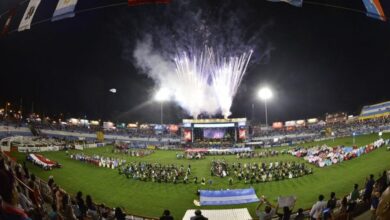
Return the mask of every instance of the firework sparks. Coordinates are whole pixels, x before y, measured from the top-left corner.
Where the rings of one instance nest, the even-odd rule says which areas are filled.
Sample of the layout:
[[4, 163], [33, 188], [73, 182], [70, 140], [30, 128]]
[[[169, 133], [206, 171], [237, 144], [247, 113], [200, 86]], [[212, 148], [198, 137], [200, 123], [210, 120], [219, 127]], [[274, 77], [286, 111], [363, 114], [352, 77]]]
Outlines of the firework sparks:
[[205, 113], [211, 115], [215, 114], [219, 112], [226, 118], [231, 114], [230, 109], [235, 95], [246, 71], [252, 52], [244, 53], [240, 56], [224, 57], [220, 57], [215, 54], [212, 48], [206, 48], [198, 55], [188, 56], [186, 52], [175, 57], [177, 79], [181, 86], [176, 88], [175, 97], [181, 106], [189, 111], [190, 114], [195, 118], [201, 113]]

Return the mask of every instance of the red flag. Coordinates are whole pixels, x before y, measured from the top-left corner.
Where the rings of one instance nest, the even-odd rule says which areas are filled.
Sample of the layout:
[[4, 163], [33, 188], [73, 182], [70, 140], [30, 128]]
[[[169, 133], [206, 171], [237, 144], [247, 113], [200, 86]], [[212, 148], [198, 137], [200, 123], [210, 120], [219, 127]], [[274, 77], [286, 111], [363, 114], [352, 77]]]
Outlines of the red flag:
[[11, 22], [16, 13], [16, 8], [17, 7], [13, 8], [9, 11], [8, 16], [8, 17], [2, 31], [2, 36], [6, 35], [8, 33]]
[[145, 4], [167, 4], [171, 2], [171, 0], [128, 0], [128, 6], [135, 6]]

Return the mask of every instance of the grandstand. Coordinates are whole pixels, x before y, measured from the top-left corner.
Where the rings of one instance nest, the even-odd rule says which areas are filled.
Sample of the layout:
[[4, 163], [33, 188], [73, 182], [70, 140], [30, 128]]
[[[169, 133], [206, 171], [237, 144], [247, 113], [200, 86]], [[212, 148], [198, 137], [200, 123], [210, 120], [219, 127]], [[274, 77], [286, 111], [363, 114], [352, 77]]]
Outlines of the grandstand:
[[384, 102], [372, 105], [367, 105], [363, 107], [359, 116], [360, 121], [361, 120], [365, 120], [375, 118], [385, 117], [390, 115], [390, 101], [386, 101], [388, 102]]

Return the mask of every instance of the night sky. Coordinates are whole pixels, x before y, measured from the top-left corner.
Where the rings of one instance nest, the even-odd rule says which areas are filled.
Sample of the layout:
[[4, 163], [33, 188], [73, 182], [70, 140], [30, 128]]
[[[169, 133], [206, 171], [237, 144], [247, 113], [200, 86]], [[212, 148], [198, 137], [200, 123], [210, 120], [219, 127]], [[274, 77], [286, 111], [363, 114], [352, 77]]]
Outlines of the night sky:
[[[306, 4], [300, 9], [284, 3], [274, 3], [261, 0], [244, 1], [206, 1], [192, 1], [186, 8], [195, 11], [200, 10], [211, 19], [205, 22], [212, 24], [214, 20], [221, 19], [216, 11], [226, 10], [226, 15], [242, 19], [242, 25], [236, 30], [245, 32], [245, 37], [255, 35], [258, 39], [253, 42], [256, 55], [250, 65], [232, 107], [233, 117], [251, 117], [252, 103], [255, 103], [255, 121], [264, 120], [263, 103], [258, 99], [256, 94], [260, 85], [268, 85], [276, 91], [275, 97], [269, 104], [269, 121], [282, 121], [322, 116], [326, 113], [345, 111], [351, 114], [359, 114], [361, 107], [365, 105], [390, 100], [390, 23], [377, 20], [367, 17], [363, 14]], [[136, 41], [141, 39], [144, 35], [158, 32], [160, 27], [171, 25], [173, 18], [185, 23], [185, 10], [180, 14], [167, 14], [168, 7], [176, 8], [180, 0], [172, 0], [172, 5], [147, 5], [135, 7], [120, 6], [76, 15], [76, 17], [56, 22], [48, 22], [32, 26], [31, 30], [11, 33], [0, 41], [1, 78], [0, 93], [0, 106], [9, 101], [18, 105], [23, 100], [23, 111], [30, 112], [33, 101], [35, 111], [50, 116], [62, 113], [66, 116], [85, 117], [89, 119], [98, 119], [128, 122], [159, 122], [160, 105], [155, 102], [146, 102], [152, 99], [156, 84], [138, 69], [130, 55]], [[173, 103], [168, 103], [164, 105], [165, 122], [177, 122], [188, 115]], [[32, 22], [50, 17], [58, 1], [47, 1], [43, 0]], [[121, 2], [120, 0], [79, 0], [77, 10], [105, 4]], [[364, 10], [363, 2], [357, 0], [348, 2], [334, 0], [327, 3]], [[27, 3], [20, 7], [10, 29], [17, 28]], [[0, 12], [9, 9], [16, 1], [0, 0]], [[109, 88], [115, 88], [119, 91], [115, 95], [109, 92]], [[0, 19], [0, 28], [5, 23], [6, 15]], [[385, 5], [385, 11], [390, 16], [390, 8]]]

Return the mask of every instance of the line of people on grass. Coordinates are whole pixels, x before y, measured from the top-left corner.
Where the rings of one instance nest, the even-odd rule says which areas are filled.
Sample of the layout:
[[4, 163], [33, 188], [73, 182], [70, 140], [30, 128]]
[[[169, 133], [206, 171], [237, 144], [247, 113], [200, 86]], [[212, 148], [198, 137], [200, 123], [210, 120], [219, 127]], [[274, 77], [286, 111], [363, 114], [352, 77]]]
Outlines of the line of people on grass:
[[112, 151], [112, 153], [119, 153], [124, 154], [131, 157], [143, 157], [148, 156], [154, 153], [156, 151], [152, 150], [144, 149], [140, 149], [122, 148], [114, 148]]
[[246, 158], [265, 158], [270, 157], [277, 156], [280, 154], [286, 154], [287, 152], [287, 150], [278, 151], [276, 150], [264, 150], [266, 151], [261, 151], [257, 152], [253, 151], [249, 152], [245, 152], [237, 153], [236, 156], [237, 159]]
[[113, 169], [116, 169], [121, 166], [127, 163], [125, 159], [121, 159], [110, 157], [106, 157], [98, 155], [95, 154], [91, 156], [83, 154], [84, 153], [79, 153], [77, 154], [71, 154], [70, 157], [72, 159], [80, 161], [87, 163], [93, 164], [97, 166], [102, 167]]
[[[300, 177], [306, 175], [312, 174], [313, 172], [312, 168], [306, 166], [305, 163], [289, 162], [272, 162], [268, 164], [264, 163], [243, 163], [243, 164], [234, 162], [231, 168], [228, 163], [224, 160], [213, 160], [211, 163], [211, 175], [221, 177], [229, 176], [231, 175], [238, 179], [238, 181], [244, 180], [245, 183], [255, 183], [275, 181]], [[229, 183], [232, 184], [231, 180], [230, 178]]]
[[182, 158], [192, 160], [205, 159], [205, 154], [201, 152], [185, 152], [183, 153], [177, 153], [176, 156], [177, 159], [184, 159]]

